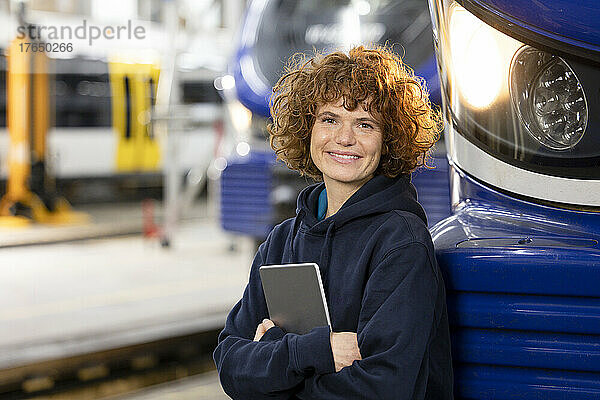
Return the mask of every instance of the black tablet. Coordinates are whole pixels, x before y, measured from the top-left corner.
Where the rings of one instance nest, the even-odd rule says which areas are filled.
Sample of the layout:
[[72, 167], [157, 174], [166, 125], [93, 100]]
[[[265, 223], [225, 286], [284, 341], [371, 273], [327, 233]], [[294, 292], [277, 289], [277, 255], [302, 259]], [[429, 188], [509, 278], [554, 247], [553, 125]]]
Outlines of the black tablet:
[[309, 332], [315, 327], [328, 325], [331, 329], [330, 319], [325, 295], [318, 265], [314, 263], [269, 265], [261, 266], [259, 270], [270, 318], [276, 325], [291, 333], [304, 334]]

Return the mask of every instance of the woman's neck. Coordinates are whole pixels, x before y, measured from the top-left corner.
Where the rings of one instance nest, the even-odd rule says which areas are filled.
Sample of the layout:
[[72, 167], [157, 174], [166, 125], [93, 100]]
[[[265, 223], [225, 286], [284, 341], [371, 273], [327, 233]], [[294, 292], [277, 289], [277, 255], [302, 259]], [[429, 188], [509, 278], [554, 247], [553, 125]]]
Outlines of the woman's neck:
[[352, 183], [350, 184], [341, 182], [324, 177], [324, 181], [327, 193], [327, 210], [325, 218], [327, 218], [337, 213], [346, 201], [368, 181], [373, 177], [370, 177], [359, 183]]

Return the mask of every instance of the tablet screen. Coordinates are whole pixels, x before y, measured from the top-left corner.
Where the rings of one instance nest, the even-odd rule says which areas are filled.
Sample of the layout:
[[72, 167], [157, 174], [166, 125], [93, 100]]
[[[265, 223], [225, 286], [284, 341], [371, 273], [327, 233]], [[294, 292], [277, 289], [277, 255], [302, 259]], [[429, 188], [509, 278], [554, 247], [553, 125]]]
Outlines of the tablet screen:
[[329, 314], [318, 265], [314, 263], [304, 263], [302, 264], [290, 264], [262, 266], [259, 270], [270, 318], [275, 324], [290, 333], [304, 334], [309, 332], [315, 327], [328, 325], [331, 329]]

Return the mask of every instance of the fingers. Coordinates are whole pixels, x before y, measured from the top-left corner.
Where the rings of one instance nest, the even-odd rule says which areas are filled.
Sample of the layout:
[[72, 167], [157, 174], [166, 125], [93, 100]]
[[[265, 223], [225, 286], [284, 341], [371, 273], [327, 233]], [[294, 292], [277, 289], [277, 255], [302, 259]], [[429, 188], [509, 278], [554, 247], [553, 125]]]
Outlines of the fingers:
[[261, 324], [258, 325], [255, 334], [254, 341], [259, 341], [266, 331], [261, 322]]
[[259, 341], [266, 332], [269, 329], [275, 326], [275, 325], [272, 321], [268, 319], [264, 319], [257, 327], [254, 339], [254, 341]]
[[269, 319], [264, 319], [262, 323], [262, 324], [265, 328], [265, 331], [275, 326], [275, 324]]

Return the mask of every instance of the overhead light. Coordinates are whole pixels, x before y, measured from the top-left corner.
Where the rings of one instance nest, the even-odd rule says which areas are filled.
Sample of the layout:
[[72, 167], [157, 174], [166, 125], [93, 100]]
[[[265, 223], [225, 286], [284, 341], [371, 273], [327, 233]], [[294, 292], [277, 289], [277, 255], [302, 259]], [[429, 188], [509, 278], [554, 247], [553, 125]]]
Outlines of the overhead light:
[[250, 150], [250, 145], [246, 142], [241, 142], [237, 144], [236, 148], [236, 152], [241, 156], [245, 156], [249, 154]]

